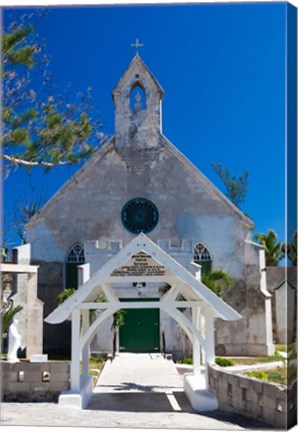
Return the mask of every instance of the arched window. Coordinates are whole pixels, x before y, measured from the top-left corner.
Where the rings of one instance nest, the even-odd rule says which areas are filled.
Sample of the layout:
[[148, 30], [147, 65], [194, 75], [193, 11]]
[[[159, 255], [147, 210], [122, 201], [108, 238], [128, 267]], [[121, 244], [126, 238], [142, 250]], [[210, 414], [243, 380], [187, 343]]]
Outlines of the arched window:
[[205, 274], [211, 271], [212, 267], [212, 259], [211, 255], [209, 251], [205, 245], [201, 243], [199, 243], [195, 246], [194, 251], [194, 256], [193, 258], [195, 263], [200, 264], [202, 267], [202, 274]]
[[136, 84], [132, 89], [130, 95], [130, 110], [134, 112], [138, 112], [146, 109], [146, 97], [144, 89], [138, 84]]
[[65, 272], [65, 288], [73, 288], [78, 289], [78, 271], [77, 267], [85, 262], [84, 250], [83, 246], [77, 243], [71, 247], [67, 255], [66, 261]]

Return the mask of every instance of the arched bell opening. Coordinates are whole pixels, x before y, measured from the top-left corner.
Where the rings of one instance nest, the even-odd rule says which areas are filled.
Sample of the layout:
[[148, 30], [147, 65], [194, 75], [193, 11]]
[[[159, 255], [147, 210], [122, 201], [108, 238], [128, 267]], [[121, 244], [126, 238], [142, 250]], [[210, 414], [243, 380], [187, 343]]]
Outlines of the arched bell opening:
[[137, 113], [141, 111], [145, 111], [146, 109], [146, 93], [144, 88], [140, 82], [136, 82], [132, 87], [130, 93], [130, 109], [133, 113]]

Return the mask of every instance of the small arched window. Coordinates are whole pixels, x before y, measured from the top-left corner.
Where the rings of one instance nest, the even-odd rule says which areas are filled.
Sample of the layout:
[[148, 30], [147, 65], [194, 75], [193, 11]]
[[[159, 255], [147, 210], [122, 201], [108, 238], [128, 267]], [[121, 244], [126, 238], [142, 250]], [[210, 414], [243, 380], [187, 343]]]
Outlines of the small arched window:
[[84, 262], [85, 258], [84, 257], [84, 248], [78, 243], [77, 243], [73, 246], [72, 246], [69, 252], [67, 257], [67, 261], [68, 263], [79, 262]]
[[82, 245], [77, 243], [71, 247], [68, 253], [66, 258], [65, 273], [65, 288], [71, 288], [78, 289], [78, 271], [77, 266], [85, 263], [84, 249]]
[[138, 84], [136, 84], [132, 89], [130, 95], [130, 110], [134, 112], [138, 112], [146, 109], [146, 97], [144, 89]]
[[212, 259], [211, 255], [209, 251], [205, 245], [201, 243], [197, 243], [194, 249], [194, 255], [193, 259], [195, 263], [200, 264], [202, 267], [202, 274], [206, 274], [211, 271], [212, 267]]

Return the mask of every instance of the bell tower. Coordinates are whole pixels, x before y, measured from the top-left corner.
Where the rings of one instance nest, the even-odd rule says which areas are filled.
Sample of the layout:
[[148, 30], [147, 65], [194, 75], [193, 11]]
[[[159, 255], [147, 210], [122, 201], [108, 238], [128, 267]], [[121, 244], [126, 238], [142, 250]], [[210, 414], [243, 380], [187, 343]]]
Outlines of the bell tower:
[[138, 152], [145, 149], [150, 155], [150, 151], [155, 151], [161, 146], [161, 105], [164, 93], [162, 88], [148, 68], [144, 63], [137, 52], [133, 59], [113, 91], [112, 95], [115, 106], [115, 145], [118, 151], [123, 154]]

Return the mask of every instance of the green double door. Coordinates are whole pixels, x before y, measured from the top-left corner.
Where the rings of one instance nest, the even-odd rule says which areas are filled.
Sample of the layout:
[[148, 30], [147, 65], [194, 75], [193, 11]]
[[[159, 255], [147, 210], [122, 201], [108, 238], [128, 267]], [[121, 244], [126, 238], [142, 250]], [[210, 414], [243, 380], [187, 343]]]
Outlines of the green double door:
[[[160, 352], [160, 318], [159, 309], [125, 309], [125, 315], [124, 317], [125, 321], [124, 325], [120, 327], [119, 338], [120, 352], [130, 352], [139, 353]], [[121, 299], [121, 301], [141, 301], [140, 299]], [[159, 299], [143, 299], [142, 300], [143, 301], [155, 301]]]

